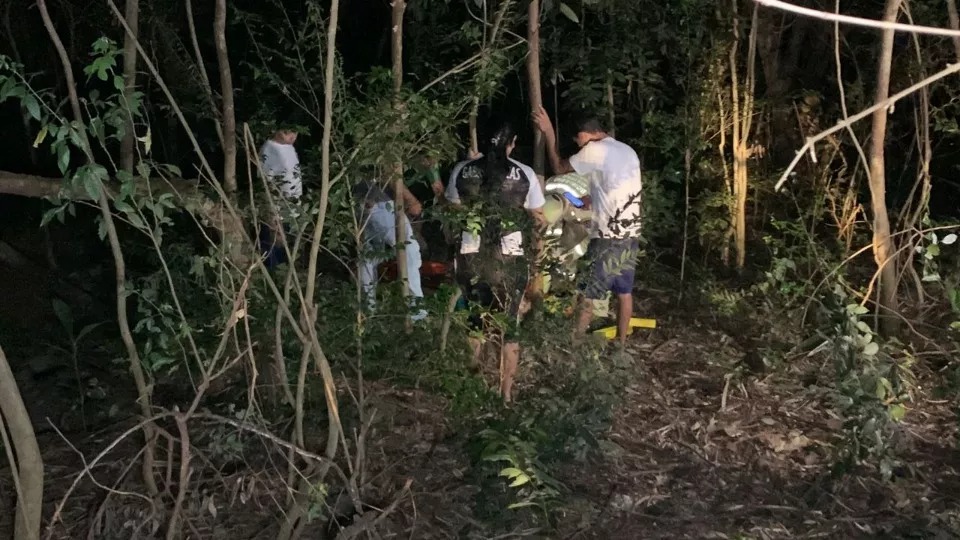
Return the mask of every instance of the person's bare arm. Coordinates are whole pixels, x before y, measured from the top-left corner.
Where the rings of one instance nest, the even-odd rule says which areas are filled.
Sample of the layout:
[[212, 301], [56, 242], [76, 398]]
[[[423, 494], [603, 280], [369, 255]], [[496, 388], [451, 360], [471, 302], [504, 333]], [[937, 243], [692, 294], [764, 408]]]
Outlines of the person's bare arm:
[[535, 232], [541, 230], [545, 228], [547, 224], [544, 212], [542, 206], [541, 208], [531, 209], [527, 210], [529, 214], [533, 219], [535, 224]]
[[409, 190], [405, 185], [402, 185], [402, 190], [401, 197], [403, 198], [405, 210], [408, 216], [412, 217], [418, 217], [422, 212], [422, 206], [420, 202]]
[[532, 118], [535, 124], [544, 135], [547, 154], [549, 160], [554, 174], [558, 175], [575, 171], [569, 161], [560, 157], [558, 147], [556, 135], [551, 121], [545, 109], [542, 106], [533, 111]]

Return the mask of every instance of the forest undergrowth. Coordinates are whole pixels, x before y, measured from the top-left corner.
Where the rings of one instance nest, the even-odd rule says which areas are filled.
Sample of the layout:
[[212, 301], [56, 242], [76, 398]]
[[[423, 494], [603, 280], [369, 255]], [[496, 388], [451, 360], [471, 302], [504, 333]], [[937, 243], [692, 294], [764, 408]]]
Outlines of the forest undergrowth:
[[[612, 345], [570, 345], [562, 299], [550, 299], [533, 322], [518, 381], [521, 398], [508, 409], [497, 399], [495, 358], [475, 370], [466, 364], [465, 345], [454, 331], [446, 353], [439, 353], [439, 320], [435, 317], [398, 342], [403, 320], [386, 315], [366, 332], [361, 377], [350, 357], [356, 354], [347, 332], [327, 330], [324, 336], [344, 404], [361, 395], [371, 419], [362, 424], [355, 408], [341, 408], [345, 434], [364, 440], [365, 511], [351, 517], [346, 492], [322, 484], [314, 518], [303, 534], [345, 537], [375, 521], [381, 538], [617, 538], [952, 537], [958, 530], [957, 418], [950, 399], [958, 390], [928, 362], [915, 362], [904, 414], [886, 426], [866, 402], [885, 400], [844, 389], [833, 347], [805, 337], [789, 309], [777, 315], [745, 289], [738, 295], [710, 280], [699, 282], [678, 302], [675, 273], [651, 263], [635, 294], [637, 315], [657, 318], [656, 330], [637, 330], [623, 351]], [[212, 418], [251, 422], [247, 392], [240, 385], [221, 389], [191, 427], [197, 482], [185, 501], [186, 538], [259, 538], [271, 531], [289, 491], [282, 474], [287, 455], [271, 440]], [[85, 371], [87, 434], [78, 422], [79, 402], [49, 394], [51, 384], [70, 393], [71, 372], [23, 386], [25, 395], [61, 414], [59, 422], [36, 417], [48, 475], [46, 505], [56, 505], [85, 464], [81, 455], [96, 455], [137, 421], [118, 401], [123, 373], [97, 377]], [[135, 496], [138, 480], [128, 473], [138, 445], [128, 437], [90, 471], [100, 480], [111, 477], [117, 485], [97, 487], [84, 478], [60, 517], [54, 538], [126, 538], [138, 528], [149, 534], [150, 506]], [[338, 328], [331, 318], [351, 316], [333, 294], [325, 303], [326, 329]], [[322, 443], [323, 430], [308, 418], [306, 445]], [[283, 432], [283, 419], [264, 410], [261, 426]], [[441, 312], [451, 291], [443, 286], [429, 301]], [[320, 400], [320, 388], [310, 388], [307, 404]], [[178, 399], [156, 392], [157, 405]], [[862, 402], [853, 410], [846, 400], [857, 395]], [[28, 354], [29, 344], [20, 343], [15, 354]]]

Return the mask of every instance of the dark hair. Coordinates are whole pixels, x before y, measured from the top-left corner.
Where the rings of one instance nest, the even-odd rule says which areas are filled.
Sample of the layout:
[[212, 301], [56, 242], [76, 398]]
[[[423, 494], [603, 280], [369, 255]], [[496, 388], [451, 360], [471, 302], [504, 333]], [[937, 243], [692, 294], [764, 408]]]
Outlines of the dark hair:
[[511, 123], [504, 121], [498, 125], [498, 129], [494, 131], [488, 140], [486, 150], [483, 158], [485, 165], [485, 174], [487, 182], [494, 182], [505, 177], [509, 172], [509, 164], [507, 152], [507, 147], [512, 143], [516, 137], [516, 132]]
[[574, 118], [573, 124], [574, 124], [575, 133], [583, 132], [588, 133], [599, 133], [605, 131], [605, 126], [598, 116], [589, 112], [579, 112]]

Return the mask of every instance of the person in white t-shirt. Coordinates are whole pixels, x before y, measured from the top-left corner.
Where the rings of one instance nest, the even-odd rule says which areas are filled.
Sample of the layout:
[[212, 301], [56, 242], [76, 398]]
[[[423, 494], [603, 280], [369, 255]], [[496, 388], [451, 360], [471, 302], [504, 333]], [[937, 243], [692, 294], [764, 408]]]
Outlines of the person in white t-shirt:
[[[467, 223], [473, 222], [476, 230], [463, 230], [456, 265], [457, 280], [467, 301], [482, 311], [470, 317], [473, 330], [502, 332], [500, 393], [506, 402], [512, 401], [512, 389], [520, 355], [519, 334], [524, 308], [523, 299], [529, 277], [529, 260], [537, 233], [544, 221], [542, 210], [546, 201], [536, 175], [530, 167], [509, 158], [517, 139], [514, 129], [509, 123], [503, 123], [491, 138], [485, 155], [456, 166], [444, 195], [451, 205], [462, 209]], [[503, 311], [508, 319], [505, 328], [486, 328], [484, 311]], [[478, 338], [470, 337], [474, 363], [478, 363], [482, 344]]]
[[294, 144], [297, 138], [297, 132], [291, 129], [278, 129], [263, 145], [260, 150], [261, 166], [278, 211], [269, 208], [267, 222], [260, 225], [259, 240], [261, 252], [265, 259], [266, 266], [271, 269], [287, 261], [287, 255], [283, 237], [290, 230], [283, 222], [285, 216], [289, 219], [297, 216], [297, 204], [302, 194], [302, 177], [299, 159]]
[[585, 300], [581, 304], [574, 335], [578, 337], [585, 334], [593, 315], [592, 301], [602, 299], [609, 290], [617, 296], [619, 306], [617, 319], [618, 335], [621, 344], [625, 343], [632, 312], [632, 294], [641, 227], [642, 207], [641, 195], [642, 189], [640, 163], [636, 152], [629, 146], [608, 135], [597, 117], [585, 116], [577, 120], [575, 140], [580, 150], [565, 160], [560, 158], [555, 131], [546, 111], [541, 107], [533, 112], [533, 120], [545, 136], [547, 152], [555, 175], [573, 172], [589, 178], [589, 196], [583, 199], [584, 206], [592, 210], [589, 245], [586, 258], [591, 266], [581, 280], [580, 289]]

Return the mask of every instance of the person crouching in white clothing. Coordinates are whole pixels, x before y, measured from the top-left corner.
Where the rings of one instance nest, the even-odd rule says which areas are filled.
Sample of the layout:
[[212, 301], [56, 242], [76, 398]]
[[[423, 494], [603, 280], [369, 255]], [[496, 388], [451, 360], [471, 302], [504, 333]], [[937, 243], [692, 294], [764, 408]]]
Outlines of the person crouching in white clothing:
[[[379, 264], [391, 258], [387, 253], [396, 249], [396, 216], [392, 197], [373, 182], [362, 182], [354, 187], [354, 196], [360, 203], [360, 218], [359, 222], [362, 232], [363, 245], [359, 258], [359, 280], [367, 301], [367, 306], [372, 312], [376, 307], [376, 287], [378, 275], [377, 269]], [[403, 216], [404, 231], [403, 238], [406, 257], [406, 269], [411, 306], [417, 306], [423, 299], [420, 272], [422, 261], [419, 243], [415, 239], [410, 221], [407, 216]], [[426, 318], [427, 312], [420, 308], [410, 319], [417, 321]]]

